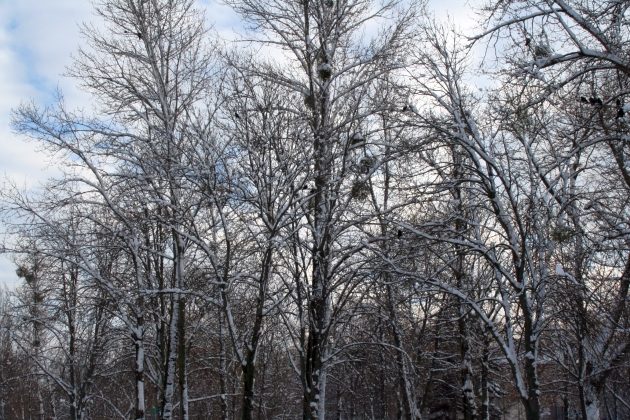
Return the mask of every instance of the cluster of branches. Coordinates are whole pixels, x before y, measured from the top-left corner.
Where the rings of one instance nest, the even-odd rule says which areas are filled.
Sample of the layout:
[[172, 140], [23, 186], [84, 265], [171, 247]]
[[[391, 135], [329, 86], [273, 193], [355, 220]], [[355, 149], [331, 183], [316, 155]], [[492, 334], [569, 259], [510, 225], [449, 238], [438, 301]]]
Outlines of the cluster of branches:
[[[87, 43], [70, 72], [95, 99], [92, 112], [69, 110], [62, 98], [52, 107], [25, 105], [15, 110], [14, 127], [59, 160], [63, 174], [35, 193], [5, 187], [1, 204], [8, 236], [3, 250], [14, 255], [22, 285], [14, 292], [0, 294], [0, 418], [308, 418], [447, 418], [486, 419], [523, 414], [533, 420], [552, 410], [556, 418], [620, 418], [630, 415], [629, 360], [630, 210], [629, 123], [625, 101], [630, 89], [630, 35], [625, 2], [501, 1], [486, 7], [486, 32], [476, 38], [462, 38], [431, 20], [419, 4], [393, 0], [227, 1], [252, 26], [250, 48], [223, 48], [211, 36], [193, 0], [103, 0], [95, 8], [104, 26], [83, 28]], [[467, 65], [472, 44], [490, 41], [499, 65], [484, 69], [494, 80], [485, 91], [471, 88], [478, 76]]]

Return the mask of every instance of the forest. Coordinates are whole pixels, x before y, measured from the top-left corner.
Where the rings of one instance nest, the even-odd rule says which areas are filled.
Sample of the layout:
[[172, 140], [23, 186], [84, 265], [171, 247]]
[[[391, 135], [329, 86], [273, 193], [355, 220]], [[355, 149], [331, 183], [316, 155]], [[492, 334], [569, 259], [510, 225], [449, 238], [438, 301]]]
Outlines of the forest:
[[14, 290], [0, 290], [0, 419], [311, 419], [480, 419], [629, 419], [630, 407], [630, 0], [488, 0], [471, 4], [479, 14], [475, 31], [463, 34], [452, 21], [438, 20], [425, 2], [404, 0], [224, 0], [242, 18], [240, 39], [229, 43], [214, 30], [203, 6], [193, 0], [97, 0], [93, 22], [82, 25], [84, 41], [68, 72], [91, 98], [91, 107], [73, 109], [60, 92], [52, 103], [25, 102], [13, 112], [12, 128], [56, 163], [60, 172], [37, 188], [25, 189], [5, 179], [0, 193], [1, 253], [12, 256], [20, 283]]

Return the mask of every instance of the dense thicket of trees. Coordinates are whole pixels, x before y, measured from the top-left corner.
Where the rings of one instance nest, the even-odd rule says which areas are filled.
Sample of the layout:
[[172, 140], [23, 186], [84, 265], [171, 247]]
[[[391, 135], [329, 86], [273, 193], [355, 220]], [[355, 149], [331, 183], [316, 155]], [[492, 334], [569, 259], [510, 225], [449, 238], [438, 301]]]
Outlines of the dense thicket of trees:
[[[95, 7], [103, 25], [85, 27], [86, 44], [70, 73], [95, 99], [92, 113], [69, 110], [62, 98], [50, 108], [27, 104], [14, 111], [14, 128], [58, 158], [63, 174], [38, 191], [4, 188], [1, 207], [6, 229], [4, 251], [13, 255], [22, 285], [0, 295], [0, 419], [27, 418], [180, 418], [429, 419], [444, 418], [609, 419], [630, 417], [630, 312], [628, 301], [630, 282], [630, 112], [629, 1], [490, 1], [476, 35], [465, 37], [433, 20], [420, 3], [392, 0], [228, 0], [251, 28], [246, 46], [221, 46], [192, 0], [102, 0]], [[479, 71], [471, 55], [477, 43], [487, 49]]]

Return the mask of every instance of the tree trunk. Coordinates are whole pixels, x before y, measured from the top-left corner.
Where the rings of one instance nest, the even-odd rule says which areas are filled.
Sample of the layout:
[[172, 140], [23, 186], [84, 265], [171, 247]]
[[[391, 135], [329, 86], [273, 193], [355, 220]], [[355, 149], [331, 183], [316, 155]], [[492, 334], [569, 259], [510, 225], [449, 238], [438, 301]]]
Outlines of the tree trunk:
[[481, 366], [481, 405], [480, 420], [489, 420], [490, 418], [489, 384], [490, 362], [489, 364], [489, 339], [484, 332], [483, 341], [484, 345]]
[[589, 362], [586, 363], [586, 369], [579, 387], [580, 405], [582, 413], [582, 418], [585, 420], [599, 420], [601, 416], [600, 412], [601, 408], [599, 398], [599, 393], [597, 388], [593, 383], [591, 376], [592, 370], [592, 364]]
[[527, 398], [524, 400], [527, 420], [540, 420], [539, 385], [536, 366], [537, 352], [536, 345], [536, 341], [533, 337], [533, 328], [528, 298], [523, 294], [520, 300], [525, 301], [522, 308], [524, 319], [525, 356], [524, 365], [525, 375], [527, 383]]
[[229, 417], [229, 408], [227, 400], [227, 371], [226, 352], [224, 339], [225, 335], [223, 319], [224, 314], [220, 310], [218, 314], [219, 320], [219, 339], [220, 375], [220, 396], [221, 418], [223, 420], [227, 420]]
[[134, 346], [135, 350], [135, 365], [134, 369], [135, 379], [135, 389], [136, 393], [135, 404], [135, 420], [144, 420], [146, 407], [145, 406], [144, 369], [144, 357], [145, 359], [143, 338], [144, 334], [144, 322], [142, 318], [138, 318], [136, 328], [133, 333]]
[[312, 291], [308, 314], [309, 322], [309, 333], [306, 352], [306, 383], [304, 407], [304, 419], [321, 420], [325, 418], [325, 407], [322, 392], [325, 388], [326, 375], [324, 371], [325, 367], [323, 363], [325, 349], [329, 309], [328, 284], [331, 242], [329, 221], [332, 204], [329, 199], [330, 162], [329, 147], [323, 133], [316, 133], [314, 149], [315, 171], [316, 175], [315, 179], [314, 222], [314, 240], [312, 252], [313, 258], [312, 281], [311, 287]]
[[[320, 420], [325, 414], [320, 412], [321, 384], [320, 379], [322, 379], [322, 355], [321, 353], [323, 342], [320, 332], [321, 322], [310, 321], [315, 324], [311, 326], [307, 343], [305, 380], [306, 378], [306, 388], [304, 392], [304, 397], [303, 418], [306, 420]], [[311, 306], [315, 313], [320, 312], [322, 304], [319, 302], [312, 302]]]
[[186, 340], [185, 329], [185, 310], [186, 306], [185, 298], [181, 297], [179, 306], [178, 329], [178, 368], [179, 380], [180, 402], [180, 414], [182, 420], [188, 420], [189, 414], [188, 389], [187, 362]]
[[396, 312], [394, 292], [393, 292], [390, 281], [386, 279], [386, 288], [388, 303], [389, 317], [391, 321], [391, 326], [394, 343], [396, 350], [396, 358], [398, 369], [400, 392], [404, 408], [403, 413], [406, 420], [415, 420], [421, 418], [416, 402], [416, 393], [412, 378], [410, 378], [409, 365], [403, 346], [402, 339], [399, 329], [398, 317]]
[[165, 372], [166, 370], [165, 376], [164, 391], [162, 405], [162, 420], [171, 420], [173, 413], [173, 400], [175, 389], [175, 379], [177, 356], [177, 330], [179, 314], [179, 307], [180, 299], [178, 293], [173, 299], [172, 312], [171, 321], [169, 325], [169, 332], [167, 354]]
[[262, 329], [264, 313], [264, 306], [268, 281], [271, 270], [271, 265], [273, 254], [273, 248], [270, 247], [265, 250], [259, 282], [258, 296], [257, 297], [255, 318], [250, 342], [245, 354], [245, 364], [242, 369], [243, 371], [243, 390], [242, 413], [242, 420], [250, 420], [253, 418], [254, 402], [254, 393], [256, 370], [256, 356]]

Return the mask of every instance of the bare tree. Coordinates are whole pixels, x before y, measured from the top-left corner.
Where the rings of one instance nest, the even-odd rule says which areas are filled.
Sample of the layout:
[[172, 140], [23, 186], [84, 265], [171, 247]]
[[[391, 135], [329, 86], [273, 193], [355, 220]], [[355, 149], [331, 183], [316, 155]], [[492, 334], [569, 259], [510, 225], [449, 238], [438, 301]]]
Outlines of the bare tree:
[[[373, 9], [371, 2], [357, 1], [313, 1], [291, 4], [264, 1], [248, 2], [233, 1], [234, 8], [263, 32], [258, 42], [271, 46], [276, 45], [285, 51], [286, 71], [277, 66], [266, 65], [261, 62], [247, 70], [252, 74], [285, 86], [303, 98], [304, 105], [293, 110], [303, 115], [308, 137], [312, 143], [312, 156], [309, 170], [312, 201], [307, 217], [311, 256], [308, 285], [303, 285], [303, 301], [306, 305], [302, 314], [308, 320], [304, 325], [298, 345], [300, 356], [300, 371], [304, 394], [303, 418], [321, 418], [325, 415], [327, 363], [329, 359], [329, 341], [335, 321], [332, 316], [333, 300], [337, 288], [335, 278], [340, 260], [335, 257], [344, 230], [342, 222], [347, 204], [340, 192], [348, 178], [348, 161], [353, 147], [362, 147], [368, 132], [367, 122], [374, 108], [367, 101], [366, 95], [379, 76], [401, 67], [398, 57], [407, 45], [411, 20], [415, 15], [413, 11], [398, 10], [396, 2], [388, 2]], [[370, 43], [357, 44], [353, 38], [367, 21], [376, 21], [379, 16], [391, 16], [394, 20], [385, 32]], [[350, 256], [344, 251], [341, 261]]]
[[[507, 44], [511, 59], [504, 61], [503, 71], [517, 76], [517, 80], [531, 93], [529, 99], [519, 103], [516, 113], [527, 114], [537, 102], [553, 108], [563, 125], [557, 125], [546, 134], [556, 139], [548, 142], [554, 160], [536, 156], [534, 171], [545, 185], [554, 201], [556, 222], [551, 233], [557, 248], [557, 274], [562, 281], [575, 286], [570, 286], [572, 337], [570, 341], [580, 354], [564, 354], [562, 364], [572, 372], [578, 390], [580, 411], [583, 418], [598, 419], [601, 415], [601, 399], [605, 393], [607, 372], [611, 372], [611, 363], [619, 363], [626, 348], [612, 344], [624, 340], [619, 334], [625, 322], [623, 316], [628, 290], [628, 248], [626, 235], [601, 234], [600, 228], [616, 230], [612, 224], [624, 224], [627, 217], [617, 202], [626, 200], [628, 187], [627, 164], [627, 145], [623, 140], [626, 124], [625, 100], [628, 89], [627, 23], [624, 17], [627, 5], [610, 2], [597, 3], [556, 1], [548, 2], [527, 1], [510, 4], [488, 4], [487, 30], [473, 39], [493, 38], [512, 39]], [[592, 160], [595, 155], [611, 161], [606, 170]], [[610, 257], [620, 275], [604, 271]], [[591, 184], [592, 180], [608, 187], [608, 194]], [[604, 202], [607, 209], [617, 209], [612, 217], [599, 205]], [[610, 288], [601, 286], [602, 278], [607, 278]], [[620, 249], [620, 253], [608, 254], [612, 248]], [[606, 308], [598, 305], [601, 298], [606, 301]], [[592, 327], [592, 323], [599, 325], [597, 333]]]

